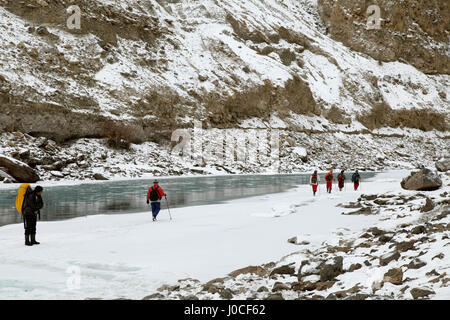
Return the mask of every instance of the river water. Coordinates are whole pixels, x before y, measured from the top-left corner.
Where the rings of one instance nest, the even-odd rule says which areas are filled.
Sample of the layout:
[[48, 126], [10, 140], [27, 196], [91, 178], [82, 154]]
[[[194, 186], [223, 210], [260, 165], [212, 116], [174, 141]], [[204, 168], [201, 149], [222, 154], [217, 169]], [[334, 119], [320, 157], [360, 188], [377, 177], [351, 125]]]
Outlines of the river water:
[[[152, 184], [153, 180], [135, 179], [131, 180], [112, 181], [64, 186], [46, 187], [43, 195], [44, 207], [41, 211], [41, 221], [48, 221], [62, 220], [89, 215], [104, 214], [119, 214], [152, 211], [146, 203], [146, 197], [148, 189]], [[300, 184], [309, 184], [310, 174], [284, 174], [282, 175], [240, 175], [218, 176], [202, 176], [159, 179], [160, 185], [167, 195], [170, 208], [214, 204], [234, 199], [261, 195], [286, 191]], [[21, 222], [22, 218], [15, 208], [15, 201], [17, 190], [13, 189], [0, 190], [0, 226]], [[362, 180], [375, 176], [376, 173], [360, 172]], [[166, 209], [166, 203], [163, 198], [161, 208]], [[347, 182], [351, 176], [349, 172], [347, 176]], [[320, 181], [324, 183], [323, 174]]]

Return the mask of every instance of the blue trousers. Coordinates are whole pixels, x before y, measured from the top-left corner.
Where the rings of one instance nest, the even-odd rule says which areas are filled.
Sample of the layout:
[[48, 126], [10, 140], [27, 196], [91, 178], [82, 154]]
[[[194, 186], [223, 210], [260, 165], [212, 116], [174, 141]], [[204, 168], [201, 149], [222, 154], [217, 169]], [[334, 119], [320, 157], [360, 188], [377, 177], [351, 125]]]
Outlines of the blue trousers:
[[156, 218], [160, 210], [160, 202], [151, 202], [152, 213], [153, 217], [155, 217]]

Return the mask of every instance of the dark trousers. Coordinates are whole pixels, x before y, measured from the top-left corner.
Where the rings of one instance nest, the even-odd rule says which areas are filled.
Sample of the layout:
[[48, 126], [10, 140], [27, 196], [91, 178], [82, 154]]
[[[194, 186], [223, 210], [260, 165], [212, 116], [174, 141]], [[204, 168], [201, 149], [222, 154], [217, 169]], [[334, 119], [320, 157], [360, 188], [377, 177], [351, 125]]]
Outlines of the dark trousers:
[[151, 202], [152, 213], [153, 217], [157, 217], [158, 214], [160, 210], [160, 202]]
[[29, 235], [34, 234], [36, 233], [37, 215], [38, 214], [36, 214], [30, 210], [25, 210], [24, 213], [23, 217], [24, 221], [25, 235]]

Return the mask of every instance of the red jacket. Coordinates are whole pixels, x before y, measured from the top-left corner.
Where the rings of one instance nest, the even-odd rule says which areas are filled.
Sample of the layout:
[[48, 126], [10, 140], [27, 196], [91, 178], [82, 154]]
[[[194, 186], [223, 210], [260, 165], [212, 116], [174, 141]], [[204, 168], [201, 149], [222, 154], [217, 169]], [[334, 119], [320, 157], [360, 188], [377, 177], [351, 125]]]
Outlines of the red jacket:
[[150, 192], [151, 192], [155, 187], [158, 194], [159, 198], [158, 200], [161, 200], [162, 197], [166, 195], [163, 190], [159, 185], [156, 184], [154, 185], [153, 186], [149, 188], [147, 195], [147, 201], [149, 201]]

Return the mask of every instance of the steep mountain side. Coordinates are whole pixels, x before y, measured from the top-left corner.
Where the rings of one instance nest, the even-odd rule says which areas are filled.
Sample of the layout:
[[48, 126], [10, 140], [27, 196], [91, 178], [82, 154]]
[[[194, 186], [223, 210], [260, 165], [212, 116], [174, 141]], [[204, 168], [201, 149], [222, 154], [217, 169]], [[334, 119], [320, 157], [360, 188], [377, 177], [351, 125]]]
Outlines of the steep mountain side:
[[[324, 141], [341, 134], [352, 144], [358, 144], [355, 134], [361, 134], [403, 137], [409, 134], [404, 128], [413, 128], [431, 132], [422, 138], [436, 140], [436, 150], [448, 150], [449, 78], [446, 67], [448, 59], [447, 21], [418, 32], [411, 30], [400, 36], [391, 27], [376, 32], [376, 37], [365, 31], [358, 45], [337, 35], [342, 28], [349, 35], [354, 31], [347, 23], [358, 25], [362, 17], [349, 15], [342, 21], [337, 9], [350, 7], [349, 1], [279, 0], [222, 1], [90, 0], [67, 1], [63, 0], [0, 0], [0, 131], [18, 131], [35, 136], [45, 136], [60, 143], [79, 138], [100, 138], [105, 136], [104, 122], [111, 119], [131, 124], [142, 140], [167, 141], [175, 128], [192, 127], [192, 119], [202, 120], [205, 128], [279, 128], [284, 130], [283, 137], [302, 145], [303, 134], [310, 135], [311, 145], [323, 145]], [[81, 8], [81, 30], [70, 30], [65, 23], [71, 14], [66, 11], [71, 4]], [[386, 37], [390, 46], [399, 47], [398, 54], [384, 57], [378, 55], [381, 37]], [[424, 62], [418, 62], [404, 54], [403, 47], [419, 52]], [[426, 8], [438, 8], [440, 20], [446, 17], [445, 4], [433, 3]], [[408, 41], [410, 33], [423, 41], [414, 46]], [[408, 24], [419, 18], [411, 12]], [[423, 144], [413, 142], [410, 148], [421, 148]], [[428, 46], [423, 44], [428, 38], [432, 43]]]
[[[367, 54], [375, 59], [386, 61], [393, 61], [402, 60], [429, 74], [443, 73], [448, 74], [450, 70], [449, 48], [450, 14], [449, 2], [444, 0], [423, 1], [417, 0], [402, 1], [380, 0], [376, 1], [358, 0], [319, 0], [320, 13], [327, 26], [332, 37], [353, 49]], [[371, 5], [377, 5], [380, 9], [380, 28], [375, 30], [367, 27], [368, 16], [367, 9]], [[374, 14], [373, 10], [370, 15]]]

